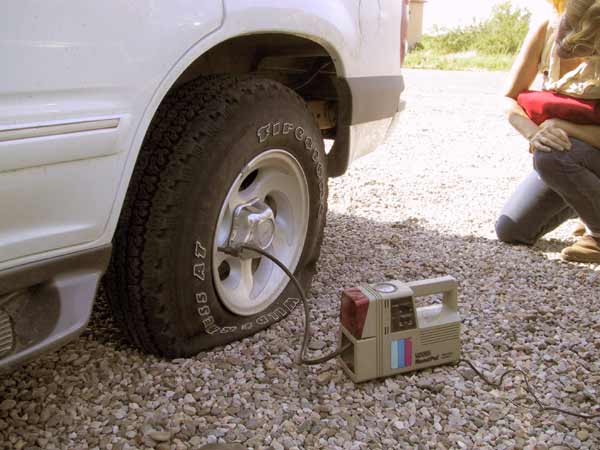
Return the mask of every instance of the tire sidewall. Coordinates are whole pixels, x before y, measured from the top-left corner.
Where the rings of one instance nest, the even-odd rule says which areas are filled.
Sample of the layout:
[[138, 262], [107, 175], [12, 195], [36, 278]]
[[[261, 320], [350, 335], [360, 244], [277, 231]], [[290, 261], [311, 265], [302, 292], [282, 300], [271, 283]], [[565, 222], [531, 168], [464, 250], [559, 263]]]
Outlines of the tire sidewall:
[[[215, 287], [212, 258], [214, 237], [221, 209], [229, 190], [244, 166], [257, 156], [269, 150], [277, 149], [286, 151], [299, 162], [307, 181], [309, 196], [309, 218], [305, 245], [294, 273], [306, 288], [319, 253], [320, 239], [325, 220], [327, 195], [326, 171], [323, 144], [320, 132], [311, 114], [301, 100], [291, 93], [284, 96], [266, 92], [259, 102], [250, 103], [241, 98], [239, 104], [227, 111], [226, 127], [215, 132], [208, 148], [198, 149], [199, 155], [190, 168], [194, 173], [195, 182], [190, 183], [187, 190], [180, 224], [176, 233], [177, 241], [170, 258], [176, 274], [171, 293], [177, 316], [174, 322], [180, 325], [187, 338], [179, 343], [195, 350], [221, 345], [245, 337], [269, 326], [287, 316], [301, 301], [292, 283], [288, 283], [275, 302], [260, 313], [249, 316], [240, 316], [229, 311], [220, 300]], [[190, 139], [184, 139], [181, 145], [197, 145], [193, 137], [194, 131], [202, 125], [192, 121], [189, 131]]]

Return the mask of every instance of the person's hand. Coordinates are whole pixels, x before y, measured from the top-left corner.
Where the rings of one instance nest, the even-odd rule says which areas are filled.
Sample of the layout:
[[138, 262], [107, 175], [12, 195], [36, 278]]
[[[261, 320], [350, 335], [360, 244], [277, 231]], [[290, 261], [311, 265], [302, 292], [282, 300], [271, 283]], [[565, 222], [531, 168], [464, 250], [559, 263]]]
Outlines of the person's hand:
[[551, 152], [552, 151], [568, 151], [571, 147], [571, 143], [567, 133], [560, 127], [560, 120], [556, 119], [548, 119], [540, 125], [538, 130], [530, 139], [530, 148], [532, 152], [539, 151]]

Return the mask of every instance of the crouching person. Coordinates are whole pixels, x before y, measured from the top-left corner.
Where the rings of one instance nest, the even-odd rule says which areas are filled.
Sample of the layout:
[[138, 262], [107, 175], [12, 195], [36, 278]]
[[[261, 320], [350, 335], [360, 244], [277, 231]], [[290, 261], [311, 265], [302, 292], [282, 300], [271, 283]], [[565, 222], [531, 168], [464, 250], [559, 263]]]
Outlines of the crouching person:
[[529, 245], [570, 218], [579, 217], [585, 226], [585, 234], [573, 245], [562, 250], [562, 259], [579, 262], [600, 263], [600, 125], [580, 125], [570, 121], [552, 118], [538, 125], [531, 120], [516, 101], [519, 94], [529, 89], [539, 70], [544, 78], [543, 89], [583, 99], [600, 99], [600, 0], [570, 0], [565, 4], [564, 0], [554, 0], [557, 16], [530, 32], [514, 65], [506, 95], [509, 121], [529, 141], [533, 159], [534, 171], [522, 182], [506, 204], [496, 224], [496, 231], [500, 240], [509, 243]]

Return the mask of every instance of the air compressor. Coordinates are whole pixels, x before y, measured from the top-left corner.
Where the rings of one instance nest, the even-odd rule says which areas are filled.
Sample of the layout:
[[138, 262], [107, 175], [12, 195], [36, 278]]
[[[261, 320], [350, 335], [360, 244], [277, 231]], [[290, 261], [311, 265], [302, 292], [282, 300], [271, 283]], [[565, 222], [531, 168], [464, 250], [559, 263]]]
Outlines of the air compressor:
[[[460, 360], [460, 320], [457, 303], [457, 283], [454, 277], [447, 277], [405, 283], [398, 281], [388, 281], [344, 290], [341, 297], [341, 308], [340, 315], [341, 329], [339, 347], [343, 349], [338, 356], [338, 361], [351, 379], [357, 383], [377, 378], [395, 375], [438, 365], [455, 363]], [[441, 302], [417, 307], [416, 298], [435, 295], [443, 294]]]
[[[460, 361], [460, 321], [457, 302], [457, 281], [450, 276], [406, 283], [399, 281], [389, 281], [344, 290], [341, 297], [340, 320], [341, 328], [338, 349], [334, 352], [319, 358], [311, 359], [305, 356], [311, 336], [310, 315], [309, 305], [305, 293], [297, 279], [283, 263], [261, 248], [244, 244], [218, 249], [238, 257], [242, 251], [250, 251], [266, 257], [286, 273], [297, 289], [303, 304], [305, 320], [304, 336], [298, 358], [298, 363], [310, 365], [319, 364], [337, 357], [341, 365], [351, 379], [356, 383], [439, 365], [454, 363]], [[443, 294], [442, 302], [418, 307], [415, 298]]]

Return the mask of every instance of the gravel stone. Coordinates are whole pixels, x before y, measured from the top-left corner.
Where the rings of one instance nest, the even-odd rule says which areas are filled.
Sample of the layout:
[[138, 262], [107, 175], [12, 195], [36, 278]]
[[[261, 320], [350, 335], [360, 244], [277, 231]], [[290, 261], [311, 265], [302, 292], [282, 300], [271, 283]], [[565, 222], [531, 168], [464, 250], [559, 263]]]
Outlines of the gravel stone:
[[243, 446], [239, 444], [208, 444], [198, 449], [201, 450], [246, 450], [246, 447]]
[[327, 343], [325, 342], [326, 341], [313, 339], [314, 340], [311, 340], [309, 344], [309, 348], [312, 350], [321, 350], [327, 346]]
[[271, 449], [274, 450], [285, 450], [285, 447], [276, 440], [273, 440], [271, 444]]
[[171, 440], [171, 433], [169, 432], [153, 431], [155, 432], [150, 432], [148, 435], [151, 439], [157, 442], [166, 442]]
[[589, 432], [586, 430], [579, 430], [576, 435], [578, 440], [582, 441], [586, 441], [589, 437]]
[[5, 412], [13, 409], [17, 404], [17, 402], [15, 400], [11, 399], [7, 399], [1, 402], [0, 405], [0, 411], [4, 411]]
[[[355, 163], [346, 176], [330, 180], [329, 211], [321, 255], [310, 295], [314, 327], [310, 353], [318, 357], [336, 346], [339, 327], [339, 298], [341, 289], [392, 279], [411, 281], [451, 274], [458, 280], [462, 354], [493, 380], [508, 369], [519, 368], [528, 373], [532, 386], [546, 404], [589, 413], [600, 395], [600, 304], [597, 293], [600, 286], [600, 268], [594, 265], [562, 263], [558, 252], [573, 241], [570, 222], [558, 228], [531, 248], [504, 245], [495, 239], [494, 222], [508, 196], [532, 167], [525, 141], [506, 123], [497, 94], [507, 75], [501, 73], [419, 71], [405, 70], [407, 107], [385, 145]], [[0, 450], [26, 449], [69, 450], [198, 449], [227, 449], [319, 449], [363, 450], [370, 449], [508, 449], [600, 448], [600, 435], [594, 423], [563, 415], [535, 410], [518, 375], [507, 376], [505, 390], [490, 387], [465, 365], [440, 367], [354, 386], [334, 360], [315, 367], [298, 367], [295, 363], [303, 322], [300, 307], [283, 321], [251, 337], [190, 358], [169, 361], [142, 354], [125, 343], [100, 293], [86, 334], [57, 352], [45, 356], [0, 379]]]

